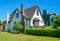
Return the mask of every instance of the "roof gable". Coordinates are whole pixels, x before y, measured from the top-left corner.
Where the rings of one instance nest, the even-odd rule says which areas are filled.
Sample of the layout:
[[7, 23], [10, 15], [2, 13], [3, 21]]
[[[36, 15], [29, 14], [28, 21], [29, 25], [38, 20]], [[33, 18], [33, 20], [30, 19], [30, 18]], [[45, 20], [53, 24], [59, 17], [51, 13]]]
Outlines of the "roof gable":
[[[36, 9], [39, 8], [36, 4], [35, 6], [33, 6], [24, 10], [25, 11], [24, 16], [26, 19], [31, 19], [35, 13]], [[9, 21], [10, 23], [13, 18], [15, 14], [15, 12], [18, 10], [21, 14], [21, 10], [22, 9], [19, 8], [15, 9], [15, 11], [10, 15], [10, 19]]]
[[28, 19], [31, 19], [33, 16], [35, 12], [38, 7], [37, 5], [35, 6], [34, 6], [25, 10], [25, 14]]
[[48, 15], [57, 15], [53, 12], [48, 12], [47, 16]]
[[21, 10], [17, 8], [15, 10], [10, 16], [9, 19], [9, 24], [11, 22], [13, 18], [16, 13], [14, 12], [18, 11], [21, 13]]

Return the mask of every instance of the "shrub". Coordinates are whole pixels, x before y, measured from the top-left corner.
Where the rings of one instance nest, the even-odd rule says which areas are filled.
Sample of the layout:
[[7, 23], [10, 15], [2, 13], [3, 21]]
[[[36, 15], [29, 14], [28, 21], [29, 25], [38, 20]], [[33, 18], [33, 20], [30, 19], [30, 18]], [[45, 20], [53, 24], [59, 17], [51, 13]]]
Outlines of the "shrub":
[[57, 27], [57, 29], [60, 29], [60, 27]]
[[20, 23], [15, 23], [13, 29], [18, 30], [20, 31], [18, 32], [21, 32], [23, 28], [22, 24]]
[[60, 26], [60, 15], [56, 16], [55, 17], [53, 23], [53, 28], [55, 29]]
[[48, 36], [56, 37], [60, 37], [60, 30], [56, 29], [47, 29], [41, 28], [43, 29], [37, 28], [28, 28], [30, 29], [26, 29], [26, 34], [33, 35], [37, 35]]

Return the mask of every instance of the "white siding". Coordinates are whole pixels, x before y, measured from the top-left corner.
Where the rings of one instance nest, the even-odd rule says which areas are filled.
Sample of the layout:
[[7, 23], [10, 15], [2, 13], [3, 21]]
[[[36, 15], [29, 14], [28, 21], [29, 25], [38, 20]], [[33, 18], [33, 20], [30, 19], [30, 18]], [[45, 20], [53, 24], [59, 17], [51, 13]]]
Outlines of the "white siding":
[[[36, 11], [35, 12], [35, 13], [31, 20], [31, 26], [33, 26], [33, 19], [36, 18], [40, 19], [39, 24], [39, 26], [44, 26], [44, 22], [40, 13], [38, 9], [38, 7]], [[37, 10], [38, 10], [39, 15], [37, 15]]]

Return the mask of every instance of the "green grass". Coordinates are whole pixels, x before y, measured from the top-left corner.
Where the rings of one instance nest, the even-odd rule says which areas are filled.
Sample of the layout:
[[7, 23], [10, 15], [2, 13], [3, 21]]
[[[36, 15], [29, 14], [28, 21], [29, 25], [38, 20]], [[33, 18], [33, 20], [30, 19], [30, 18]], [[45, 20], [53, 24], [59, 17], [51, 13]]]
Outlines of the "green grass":
[[13, 34], [6, 32], [0, 32], [0, 41], [60, 41], [60, 38], [49, 37], [43, 36], [35, 36], [31, 35], [19, 34]]

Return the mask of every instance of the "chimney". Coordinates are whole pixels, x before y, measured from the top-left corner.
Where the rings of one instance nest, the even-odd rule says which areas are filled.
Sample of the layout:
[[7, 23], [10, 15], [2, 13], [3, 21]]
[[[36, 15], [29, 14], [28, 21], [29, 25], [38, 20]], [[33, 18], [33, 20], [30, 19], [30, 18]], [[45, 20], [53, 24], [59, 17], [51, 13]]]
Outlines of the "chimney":
[[43, 11], [43, 15], [47, 15], [47, 10], [45, 8]]
[[9, 17], [9, 13], [7, 13], [7, 18], [6, 19], [8, 25]]
[[22, 15], [24, 15], [24, 4], [22, 4], [21, 7]]
[[9, 13], [7, 13], [6, 19], [6, 23], [7, 22], [5, 27], [5, 31], [8, 31], [8, 25], [9, 17]]
[[23, 30], [24, 35], [26, 32], [24, 25], [24, 4], [22, 4], [21, 7], [22, 16], [22, 20]]

